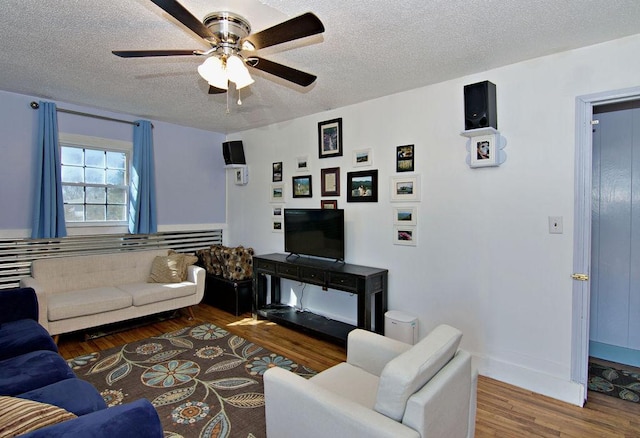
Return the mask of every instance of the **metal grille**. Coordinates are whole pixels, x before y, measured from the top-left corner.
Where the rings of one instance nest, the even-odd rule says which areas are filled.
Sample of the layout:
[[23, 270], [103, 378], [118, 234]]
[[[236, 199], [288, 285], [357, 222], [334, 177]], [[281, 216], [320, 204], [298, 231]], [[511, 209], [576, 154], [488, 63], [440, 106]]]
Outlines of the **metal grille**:
[[117, 234], [86, 236], [74, 236], [62, 238], [46, 239], [0, 238], [0, 290], [18, 287], [21, 278], [30, 276], [31, 264], [33, 260], [45, 258], [96, 254], [113, 253], [123, 251], [136, 251], [163, 248], [172, 249], [178, 252], [193, 252], [198, 249], [203, 249], [215, 244], [222, 244], [222, 229], [212, 230], [174, 232], [163, 232], [147, 235]]

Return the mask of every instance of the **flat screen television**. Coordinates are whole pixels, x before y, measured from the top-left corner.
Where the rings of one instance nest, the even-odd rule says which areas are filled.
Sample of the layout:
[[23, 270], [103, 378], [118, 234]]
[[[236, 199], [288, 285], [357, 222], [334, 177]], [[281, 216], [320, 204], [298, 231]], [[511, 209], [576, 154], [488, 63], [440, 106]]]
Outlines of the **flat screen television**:
[[284, 208], [284, 234], [285, 252], [292, 254], [314, 256], [344, 261], [344, 210], [340, 209], [294, 209]]

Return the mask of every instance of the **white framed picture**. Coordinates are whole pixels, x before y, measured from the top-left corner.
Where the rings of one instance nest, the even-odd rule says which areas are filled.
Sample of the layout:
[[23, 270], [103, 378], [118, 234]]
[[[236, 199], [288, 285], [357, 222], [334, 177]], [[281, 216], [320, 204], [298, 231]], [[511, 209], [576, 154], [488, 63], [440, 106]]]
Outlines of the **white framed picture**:
[[272, 221], [272, 232], [277, 233], [283, 233], [284, 223], [283, 218], [274, 218]]
[[391, 187], [390, 185], [391, 202], [403, 202], [420, 201], [420, 175], [410, 175], [402, 176], [392, 176], [390, 179]]
[[296, 158], [296, 171], [299, 172], [308, 172], [310, 169], [308, 156], [300, 156]]
[[272, 208], [272, 216], [275, 218], [283, 218], [283, 206], [281, 205], [274, 205]]
[[417, 208], [414, 206], [410, 206], [404, 207], [393, 207], [393, 223], [399, 225], [405, 226], [410, 225], [417, 225]]
[[271, 184], [270, 198], [270, 202], [275, 203], [284, 203], [285, 185], [284, 183], [278, 183], [276, 184]]
[[469, 166], [473, 168], [480, 167], [498, 166], [498, 151], [496, 147], [496, 135], [492, 134], [488, 135], [484, 135], [472, 137], [470, 139], [469, 153], [470, 161]]
[[417, 246], [417, 226], [394, 225], [393, 230], [394, 235], [393, 240], [394, 244], [398, 245], [411, 246]]
[[352, 163], [353, 167], [369, 166], [373, 165], [373, 152], [370, 148], [368, 149], [361, 149], [353, 151], [353, 159]]

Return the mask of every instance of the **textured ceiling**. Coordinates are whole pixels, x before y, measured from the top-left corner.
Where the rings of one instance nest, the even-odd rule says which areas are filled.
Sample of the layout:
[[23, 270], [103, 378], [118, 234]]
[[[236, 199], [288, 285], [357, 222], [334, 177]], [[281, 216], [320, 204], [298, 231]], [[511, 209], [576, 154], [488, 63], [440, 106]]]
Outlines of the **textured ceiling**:
[[3, 0], [0, 4], [0, 90], [30, 95], [223, 133], [240, 131], [344, 106], [541, 56], [639, 33], [640, 0], [365, 0], [353, 1], [321, 0], [180, 0], [181, 4], [199, 19], [214, 11], [228, 10], [246, 17], [256, 32], [308, 11], [315, 12], [327, 29], [323, 34], [261, 50], [259, 56], [318, 75], [318, 80], [311, 87], [302, 88], [251, 68], [256, 82], [242, 92], [243, 106], [236, 105], [237, 94], [207, 95], [207, 84], [195, 71], [203, 58], [187, 57], [122, 59], [111, 54], [112, 50], [171, 49], [209, 49], [205, 43], [149, 0]]

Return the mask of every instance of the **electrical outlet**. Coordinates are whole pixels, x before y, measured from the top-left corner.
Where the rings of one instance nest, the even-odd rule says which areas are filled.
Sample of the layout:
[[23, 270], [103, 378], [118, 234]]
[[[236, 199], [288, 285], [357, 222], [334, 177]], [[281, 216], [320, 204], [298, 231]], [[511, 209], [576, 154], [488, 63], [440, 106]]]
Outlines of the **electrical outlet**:
[[549, 225], [549, 233], [552, 234], [562, 234], [563, 232], [563, 217], [561, 216], [550, 216], [548, 217]]

